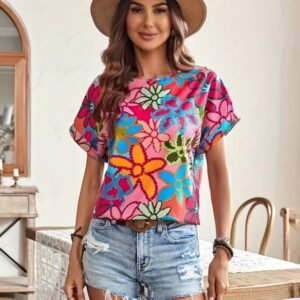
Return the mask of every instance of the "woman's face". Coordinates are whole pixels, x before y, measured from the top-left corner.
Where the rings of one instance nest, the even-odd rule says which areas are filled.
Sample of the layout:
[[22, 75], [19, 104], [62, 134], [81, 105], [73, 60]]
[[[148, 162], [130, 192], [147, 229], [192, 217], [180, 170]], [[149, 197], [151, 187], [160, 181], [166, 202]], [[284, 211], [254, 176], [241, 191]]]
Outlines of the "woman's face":
[[130, 39], [136, 47], [142, 50], [147, 51], [152, 51], [158, 49], [166, 44], [166, 42], [170, 35], [171, 29], [171, 23], [168, 6], [166, 0], [131, 0], [126, 22], [127, 28], [127, 32]]

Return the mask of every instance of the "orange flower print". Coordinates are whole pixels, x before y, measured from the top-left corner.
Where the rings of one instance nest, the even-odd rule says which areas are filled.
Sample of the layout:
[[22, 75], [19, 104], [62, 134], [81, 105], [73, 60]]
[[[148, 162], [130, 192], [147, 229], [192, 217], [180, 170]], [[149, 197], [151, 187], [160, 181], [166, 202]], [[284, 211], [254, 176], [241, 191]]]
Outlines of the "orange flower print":
[[162, 142], [166, 142], [170, 140], [170, 136], [169, 135], [165, 133], [161, 133], [159, 129], [159, 121], [155, 121], [152, 119], [150, 119], [149, 124], [143, 121], [139, 121], [138, 123], [143, 126], [143, 131], [136, 134], [135, 136], [141, 139], [143, 145], [147, 150], [151, 144], [154, 148], [156, 152], [160, 152], [161, 148]]
[[165, 160], [158, 158], [148, 158], [144, 148], [140, 144], [136, 144], [131, 146], [130, 151], [130, 158], [125, 157], [117, 155], [113, 155], [110, 160], [110, 164], [115, 167], [118, 168], [120, 173], [125, 175], [129, 175], [134, 186], [134, 189], [139, 183], [142, 190], [146, 194], [147, 199], [151, 200], [156, 196], [157, 192], [157, 184], [151, 174], [155, 172], [164, 168], [166, 164]]

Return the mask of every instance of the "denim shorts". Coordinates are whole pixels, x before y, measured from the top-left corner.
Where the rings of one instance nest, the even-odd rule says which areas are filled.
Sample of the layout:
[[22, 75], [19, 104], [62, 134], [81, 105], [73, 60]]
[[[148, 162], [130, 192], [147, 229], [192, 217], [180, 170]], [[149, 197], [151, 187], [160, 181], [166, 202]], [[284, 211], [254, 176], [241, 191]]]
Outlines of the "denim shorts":
[[118, 295], [127, 300], [139, 300], [143, 299], [160, 300], [174, 299], [178, 297], [191, 296], [204, 293], [203, 272], [200, 263], [200, 256], [198, 238], [197, 225], [178, 223], [165, 224], [161, 222], [144, 232], [135, 232], [128, 226], [116, 224], [114, 220], [96, 218], [92, 219], [87, 233], [83, 238], [84, 251], [82, 260], [85, 283], [89, 286], [98, 289], [104, 289], [107, 295]]

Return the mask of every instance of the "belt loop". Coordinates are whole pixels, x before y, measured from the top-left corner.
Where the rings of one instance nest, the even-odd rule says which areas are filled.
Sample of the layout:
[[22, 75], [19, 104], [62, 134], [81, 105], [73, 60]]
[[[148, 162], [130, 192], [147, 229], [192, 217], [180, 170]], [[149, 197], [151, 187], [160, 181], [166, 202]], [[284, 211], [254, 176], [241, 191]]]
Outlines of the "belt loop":
[[108, 218], [104, 218], [105, 222], [105, 226], [110, 226], [113, 220], [112, 220], [107, 217]]
[[162, 232], [163, 227], [162, 226], [163, 221], [160, 219], [158, 219], [158, 227], [157, 228], [158, 232]]

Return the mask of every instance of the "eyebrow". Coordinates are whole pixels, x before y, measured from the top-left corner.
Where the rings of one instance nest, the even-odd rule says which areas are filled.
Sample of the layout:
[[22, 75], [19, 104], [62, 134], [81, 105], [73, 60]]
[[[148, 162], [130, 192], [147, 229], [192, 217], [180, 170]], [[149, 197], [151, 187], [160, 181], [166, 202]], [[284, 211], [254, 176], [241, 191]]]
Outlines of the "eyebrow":
[[[162, 5], [166, 5], [167, 6], [168, 5], [167, 2], [163, 2], [153, 5], [153, 7], [161, 6]], [[135, 4], [141, 6], [145, 6], [141, 3], [135, 2], [136, 1], [131, 1], [130, 4]]]

